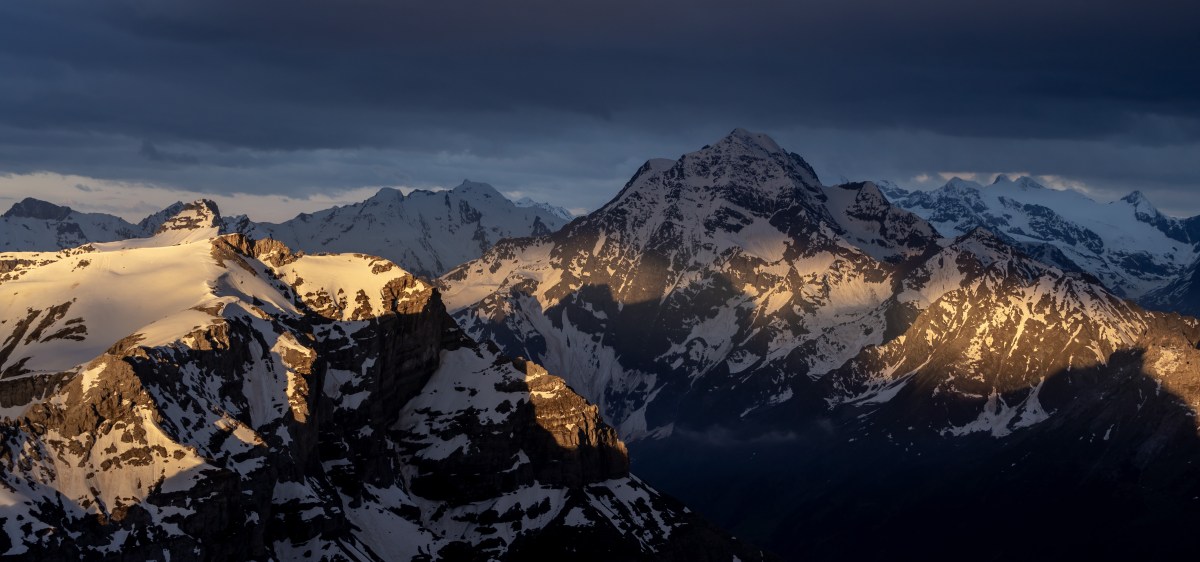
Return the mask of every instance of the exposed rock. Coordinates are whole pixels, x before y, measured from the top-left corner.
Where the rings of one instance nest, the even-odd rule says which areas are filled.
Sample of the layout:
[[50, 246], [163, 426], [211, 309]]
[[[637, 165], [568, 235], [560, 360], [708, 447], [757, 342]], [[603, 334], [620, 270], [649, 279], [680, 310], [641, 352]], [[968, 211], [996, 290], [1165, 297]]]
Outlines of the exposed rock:
[[[367, 255], [304, 256], [277, 242], [231, 235], [192, 243], [164, 237], [160, 246], [118, 245], [86, 255], [94, 264], [79, 268], [83, 255], [61, 257], [4, 286], [36, 307], [1, 326], [21, 359], [0, 358], [10, 377], [0, 381], [0, 402], [7, 410], [0, 427], [0, 522], [9, 541], [3, 554], [30, 559], [231, 559], [454, 560], [525, 559], [526, 552], [561, 558], [585, 544], [632, 559], [690, 559], [700, 544], [722, 560], [763, 558], [630, 475], [625, 447], [592, 407], [554, 376], [530, 362], [509, 360], [467, 338], [449, 317], [435, 289], [385, 260]], [[99, 302], [139, 302], [143, 325], [125, 336], [96, 328], [102, 323], [91, 314]], [[94, 287], [57, 306], [42, 306], [33, 296], [38, 287], [58, 292], [56, 284], [98, 280], [123, 271], [120, 284]], [[84, 339], [54, 338], [62, 326], [90, 326]], [[171, 267], [171, 284], [141, 272]], [[68, 363], [72, 357], [95, 351], [95, 357], [76, 367]]]

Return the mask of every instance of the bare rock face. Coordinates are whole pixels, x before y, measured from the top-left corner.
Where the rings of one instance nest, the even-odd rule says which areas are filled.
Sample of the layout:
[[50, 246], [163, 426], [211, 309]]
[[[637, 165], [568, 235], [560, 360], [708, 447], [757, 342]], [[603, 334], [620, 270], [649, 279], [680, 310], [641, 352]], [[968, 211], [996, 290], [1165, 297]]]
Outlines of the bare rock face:
[[[468, 416], [459, 411], [444, 412], [434, 404], [436, 397], [420, 397], [409, 404], [405, 442], [411, 454], [409, 480], [414, 490], [423, 496], [458, 503], [481, 501], [499, 490], [512, 491], [535, 485], [581, 487], [627, 476], [629, 464], [626, 450], [613, 429], [603, 423], [596, 408], [568, 389], [563, 381], [533, 363], [495, 359], [495, 354], [462, 354], [491, 387], [467, 386], [465, 379], [438, 382], [458, 393], [467, 404]], [[446, 442], [467, 431], [472, 446], [443, 453]], [[498, 421], [472, 430], [480, 417]], [[496, 472], [496, 466], [508, 466], [507, 470]]]
[[[699, 545], [719, 559], [762, 559], [762, 555], [720, 532], [631, 475], [625, 447], [593, 407], [552, 374], [528, 361], [507, 359], [466, 337], [447, 314], [436, 290], [386, 260], [366, 255], [303, 255], [273, 241], [230, 235], [198, 241], [166, 236], [162, 246], [104, 247], [73, 256], [59, 256], [4, 284], [1, 299], [22, 299], [29, 309], [0, 325], [14, 345], [0, 363], [0, 402], [0, 524], [5, 531], [4, 555], [29, 559], [278, 559], [395, 560], [527, 559], [531, 556], [572, 557], [583, 552], [629, 559], [693, 559]], [[42, 305], [34, 291], [45, 286], [49, 304], [75, 283], [92, 287], [60, 305]], [[112, 302], [140, 304], [119, 319], [98, 305]], [[87, 327], [80, 338], [47, 338], [69, 326]], [[122, 322], [138, 324], [130, 333], [113, 333]], [[119, 283], [103, 285], [113, 271], [122, 273]]]
[[219, 227], [220, 213], [214, 201], [203, 199], [183, 205], [156, 228], [154, 234], [180, 230], [192, 230]]

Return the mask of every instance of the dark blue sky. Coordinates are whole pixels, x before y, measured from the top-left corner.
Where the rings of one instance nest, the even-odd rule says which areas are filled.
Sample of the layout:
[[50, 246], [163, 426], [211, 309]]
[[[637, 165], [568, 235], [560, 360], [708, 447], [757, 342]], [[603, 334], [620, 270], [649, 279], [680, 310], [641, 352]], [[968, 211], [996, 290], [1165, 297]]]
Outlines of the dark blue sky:
[[[1106, 200], [1140, 188], [1162, 209], [1178, 214], [1200, 214], [1200, 9], [1195, 2], [866, 0], [804, 2], [728, 1], [430, 2], [342, 1], [4, 0], [0, 13], [0, 174], [67, 173], [79, 205], [115, 181], [222, 194], [243, 193], [301, 198], [367, 186], [450, 186], [467, 177], [570, 207], [594, 208], [612, 196], [643, 160], [695, 150], [739, 126], [766, 132], [810, 161], [827, 183], [847, 179], [890, 179], [907, 186], [932, 187], [946, 174], [1030, 173], [1058, 186], [1077, 185]], [[17, 196], [20, 175], [0, 184], [0, 198]], [[244, 203], [267, 206], [270, 197]]]

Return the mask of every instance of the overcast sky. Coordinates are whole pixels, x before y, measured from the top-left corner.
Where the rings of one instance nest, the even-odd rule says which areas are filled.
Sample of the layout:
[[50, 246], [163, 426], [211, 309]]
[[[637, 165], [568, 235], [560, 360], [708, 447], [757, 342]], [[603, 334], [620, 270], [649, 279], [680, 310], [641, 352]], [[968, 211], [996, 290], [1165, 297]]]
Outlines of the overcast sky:
[[644, 160], [695, 151], [739, 126], [767, 133], [811, 162], [824, 182], [886, 178], [905, 186], [931, 188], [953, 173], [986, 180], [996, 173], [1025, 173], [1108, 200], [1140, 188], [1163, 210], [1181, 216], [1200, 212], [1200, 4], [1192, 1], [868, 0], [769, 2], [761, 0], [398, 1], [234, 0], [3, 0], [0, 7], [0, 209], [26, 195], [132, 217], [201, 193], [214, 195], [226, 211], [270, 220], [367, 197], [380, 186], [448, 188], [466, 178], [574, 209], [592, 209], [610, 199]]

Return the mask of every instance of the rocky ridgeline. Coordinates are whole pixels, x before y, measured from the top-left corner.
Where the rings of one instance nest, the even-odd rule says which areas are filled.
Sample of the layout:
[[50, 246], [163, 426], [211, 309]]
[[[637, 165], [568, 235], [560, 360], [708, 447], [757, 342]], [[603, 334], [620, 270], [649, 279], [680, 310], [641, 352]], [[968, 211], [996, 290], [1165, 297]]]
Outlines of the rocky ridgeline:
[[[256, 239], [278, 239], [294, 249], [312, 252], [363, 253], [381, 256], [420, 276], [435, 277], [456, 265], [480, 255], [501, 239], [541, 235], [553, 232], [570, 220], [570, 214], [560, 208], [524, 198], [514, 203], [488, 184], [466, 181], [452, 189], [438, 192], [417, 190], [407, 194], [385, 187], [366, 201], [299, 215], [281, 223], [255, 222], [244, 216], [221, 217], [214, 203], [204, 200], [188, 203], [178, 202], [133, 224], [113, 215], [81, 212], [28, 197], [0, 216], [0, 252], [52, 252], [75, 248], [90, 243], [107, 243], [160, 236], [174, 231], [198, 237], [216, 236], [208, 228], [216, 228], [221, 234], [240, 233]], [[5, 258], [0, 253], [0, 274], [5, 274]]]
[[1090, 274], [1114, 294], [1135, 299], [1159, 309], [1178, 311], [1189, 301], [1175, 301], [1150, 296], [1178, 279], [1185, 269], [1200, 257], [1200, 217], [1182, 219], [1167, 216], [1158, 211], [1142, 193], [1135, 191], [1120, 200], [1105, 204], [1093, 200], [1078, 191], [1050, 189], [1027, 177], [1014, 179], [1001, 175], [988, 187], [956, 177], [934, 191], [909, 191], [890, 185], [884, 189], [895, 204], [926, 219], [947, 236], [957, 236], [978, 227], [986, 228], [1033, 257], [1062, 269]]

